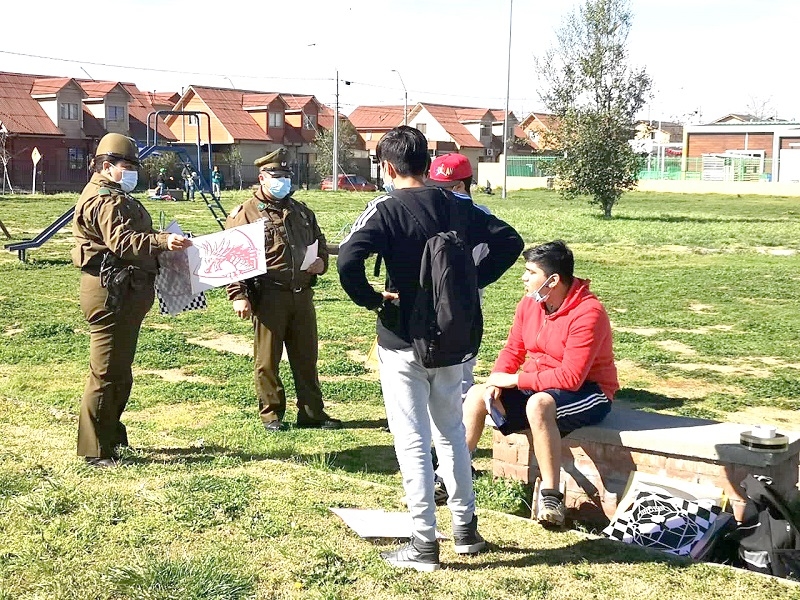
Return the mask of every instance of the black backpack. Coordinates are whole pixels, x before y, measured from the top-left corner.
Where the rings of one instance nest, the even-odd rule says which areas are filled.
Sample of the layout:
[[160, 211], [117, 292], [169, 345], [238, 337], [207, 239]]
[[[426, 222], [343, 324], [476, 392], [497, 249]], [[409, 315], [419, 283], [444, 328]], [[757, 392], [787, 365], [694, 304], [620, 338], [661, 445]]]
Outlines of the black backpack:
[[477, 270], [472, 253], [472, 247], [465, 242], [469, 219], [469, 212], [473, 207], [470, 201], [457, 199], [453, 194], [442, 191], [450, 209], [448, 231], [436, 231], [424, 226], [410, 208], [401, 201], [401, 205], [422, 229], [428, 238], [425, 245], [420, 266], [419, 286], [410, 317], [409, 328], [415, 358], [426, 368], [436, 368], [450, 366], [465, 362], [477, 355], [483, 334], [483, 320], [477, 281]]
[[772, 480], [767, 477], [748, 475], [742, 483], [747, 498], [742, 521], [738, 528], [727, 536], [729, 542], [738, 542], [738, 558], [741, 565], [750, 570], [785, 578], [800, 579], [800, 532], [793, 517], [783, 499], [772, 487]]

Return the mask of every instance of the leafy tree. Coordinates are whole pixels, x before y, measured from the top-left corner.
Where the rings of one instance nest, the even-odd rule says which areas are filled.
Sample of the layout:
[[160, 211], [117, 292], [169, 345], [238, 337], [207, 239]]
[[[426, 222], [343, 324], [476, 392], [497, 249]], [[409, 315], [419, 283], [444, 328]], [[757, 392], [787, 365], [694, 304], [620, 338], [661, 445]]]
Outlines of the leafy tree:
[[[339, 148], [338, 157], [340, 174], [345, 173], [351, 173], [355, 169], [354, 154], [353, 150], [359, 135], [350, 121], [346, 119], [339, 119]], [[332, 175], [333, 150], [334, 146], [333, 139], [333, 130], [319, 129], [315, 141], [316, 155], [315, 171], [320, 180]]]
[[140, 169], [146, 182], [149, 187], [155, 186], [159, 171], [163, 168], [167, 176], [167, 183], [168, 187], [175, 188], [177, 184], [175, 182], [180, 170], [178, 158], [174, 152], [160, 152], [149, 156], [142, 161]]
[[243, 161], [238, 145], [234, 144], [224, 153], [225, 161], [229, 164], [234, 173], [234, 179], [238, 179], [240, 192], [243, 188], [242, 167]]
[[561, 191], [568, 198], [586, 195], [591, 196], [590, 202], [600, 205], [606, 218], [610, 217], [612, 209], [624, 192], [636, 186], [638, 175], [638, 160], [627, 140], [633, 138], [635, 116], [645, 103], [652, 82], [644, 69], [629, 67], [627, 43], [632, 17], [627, 0], [585, 0], [584, 4], [567, 16], [556, 36], [558, 42], [535, 64], [546, 87], [541, 96], [549, 111], [557, 116], [558, 125], [553, 134], [563, 154], [554, 163], [553, 168]]

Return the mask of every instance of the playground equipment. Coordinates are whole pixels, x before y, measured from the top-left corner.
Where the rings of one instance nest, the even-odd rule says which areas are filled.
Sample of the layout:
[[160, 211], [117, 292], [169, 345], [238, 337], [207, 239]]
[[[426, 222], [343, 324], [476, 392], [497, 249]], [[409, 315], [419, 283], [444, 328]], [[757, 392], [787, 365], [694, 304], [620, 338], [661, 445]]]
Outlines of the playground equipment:
[[[156, 111], [148, 114], [147, 121], [147, 134], [145, 147], [140, 150], [139, 156], [140, 160], [159, 152], [174, 152], [184, 165], [188, 163], [198, 175], [198, 191], [203, 201], [220, 227], [224, 230], [224, 224], [227, 214], [219, 200], [219, 196], [214, 194], [204, 172], [200, 167], [202, 163], [202, 148], [200, 134], [200, 117], [205, 116], [207, 125], [208, 153], [208, 174], [212, 167], [212, 153], [210, 119], [208, 113], [195, 111]], [[197, 125], [196, 156], [194, 162], [190, 157], [186, 149], [178, 146], [159, 145], [157, 126], [159, 116], [166, 114], [183, 115], [196, 119]], [[18, 253], [19, 260], [26, 262], [26, 254], [28, 250], [40, 247], [51, 238], [60, 230], [72, 221], [75, 207], [71, 207], [36, 236], [35, 238], [5, 245], [5, 249]], [[3, 232], [10, 238], [9, 234], [0, 221]]]
[[[160, 110], [148, 114], [147, 121], [147, 130], [146, 145], [140, 152], [139, 157], [141, 161], [149, 156], [161, 152], [171, 152], [176, 154], [183, 165], [189, 163], [198, 175], [199, 184], [197, 189], [203, 201], [220, 227], [224, 230], [224, 224], [227, 214], [219, 201], [219, 196], [214, 194], [207, 176], [213, 168], [210, 117], [208, 113], [200, 111], [182, 111]], [[186, 149], [178, 146], [159, 145], [157, 126], [158, 120], [162, 115], [169, 115], [188, 116], [190, 120], [195, 119], [197, 124], [196, 153], [195, 161], [191, 160]], [[207, 131], [208, 146], [207, 161], [207, 170], [202, 168], [202, 147], [200, 129], [201, 116], [205, 116]]]

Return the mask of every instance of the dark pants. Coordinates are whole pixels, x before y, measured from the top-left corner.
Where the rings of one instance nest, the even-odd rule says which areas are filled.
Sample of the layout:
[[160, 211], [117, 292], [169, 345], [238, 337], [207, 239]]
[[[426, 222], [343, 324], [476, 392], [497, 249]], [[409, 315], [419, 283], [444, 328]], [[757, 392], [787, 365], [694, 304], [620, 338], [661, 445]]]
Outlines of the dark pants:
[[141, 324], [154, 301], [153, 276], [138, 272], [131, 290], [126, 293], [120, 313], [116, 314], [105, 308], [107, 292], [100, 284], [100, 277], [83, 272], [80, 282], [80, 306], [90, 326], [90, 372], [80, 407], [77, 452], [79, 456], [108, 458], [114, 456], [116, 445], [127, 445], [126, 430], [119, 420], [130, 396], [133, 380], [131, 369]]
[[279, 366], [284, 344], [286, 349], [295, 385], [299, 421], [325, 418], [324, 408], [317, 371], [318, 343], [316, 317], [313, 301], [313, 291], [309, 288], [297, 292], [280, 289], [263, 289], [254, 306], [254, 343], [255, 387], [259, 402], [260, 418], [266, 423], [282, 418], [286, 408], [285, 390], [279, 374]]

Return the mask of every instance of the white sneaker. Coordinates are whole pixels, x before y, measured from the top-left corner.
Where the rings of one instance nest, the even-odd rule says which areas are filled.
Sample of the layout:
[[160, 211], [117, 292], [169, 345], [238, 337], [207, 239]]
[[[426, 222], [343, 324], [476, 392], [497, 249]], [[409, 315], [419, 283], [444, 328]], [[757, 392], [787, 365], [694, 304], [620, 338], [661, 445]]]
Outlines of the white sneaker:
[[555, 490], [544, 489], [546, 490], [540, 490], [537, 505], [537, 513], [536, 517], [538, 522], [544, 525], [559, 527], [563, 527], [565, 520], [565, 507], [563, 501], [563, 494]]

